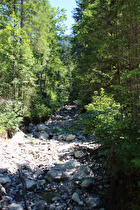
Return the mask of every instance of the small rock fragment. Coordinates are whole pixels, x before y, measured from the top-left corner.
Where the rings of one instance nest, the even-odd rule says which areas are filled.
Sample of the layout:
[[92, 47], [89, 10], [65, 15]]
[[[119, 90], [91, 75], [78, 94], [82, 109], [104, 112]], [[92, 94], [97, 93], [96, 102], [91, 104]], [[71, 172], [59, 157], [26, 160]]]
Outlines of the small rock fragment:
[[80, 200], [78, 193], [75, 192], [72, 196], [72, 200], [74, 201], [79, 205], [83, 205], [83, 201]]
[[59, 141], [63, 140], [63, 135], [59, 135], [58, 138], [58, 140], [61, 140]]
[[99, 205], [100, 201], [99, 197], [92, 197], [90, 196], [85, 199], [86, 204], [92, 208], [93, 208]]
[[66, 137], [66, 141], [70, 141], [74, 140], [76, 136], [74, 135], [69, 135]]
[[78, 151], [74, 152], [75, 159], [76, 158], [81, 158], [85, 156], [86, 155], [82, 152], [84, 151], [79, 150], [81, 151]]
[[6, 195], [6, 191], [4, 187], [0, 184], [0, 200], [3, 198], [1, 197]]
[[8, 177], [3, 178], [5, 177], [0, 177], [0, 184], [6, 184], [7, 182], [11, 182], [11, 179], [7, 176]]
[[44, 201], [38, 201], [36, 205], [36, 208], [41, 210], [45, 210], [47, 207], [47, 203]]
[[26, 180], [26, 184], [27, 190], [31, 190], [35, 189], [36, 185], [36, 182], [32, 180]]
[[43, 131], [43, 132], [40, 133], [39, 139], [42, 140], [47, 140], [49, 138], [49, 134], [48, 133]]
[[12, 203], [9, 207], [9, 210], [23, 210], [23, 207], [19, 204]]
[[38, 128], [39, 131], [48, 131], [49, 129], [49, 127], [44, 124], [39, 124], [37, 128]]
[[90, 187], [94, 184], [92, 180], [88, 179], [85, 179], [81, 184], [82, 189], [83, 188], [86, 188]]

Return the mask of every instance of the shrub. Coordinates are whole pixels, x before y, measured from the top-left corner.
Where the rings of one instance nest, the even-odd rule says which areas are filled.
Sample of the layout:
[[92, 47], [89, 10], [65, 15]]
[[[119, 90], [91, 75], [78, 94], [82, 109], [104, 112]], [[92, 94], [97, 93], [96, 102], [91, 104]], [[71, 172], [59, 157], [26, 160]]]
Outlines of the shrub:
[[6, 101], [0, 104], [0, 120], [1, 124], [0, 128], [1, 132], [1, 136], [6, 130], [8, 137], [12, 137], [12, 136], [18, 129], [23, 119], [22, 114], [22, 104], [21, 102], [13, 101]]
[[[102, 148], [102, 154], [105, 155], [109, 162], [112, 178], [117, 182], [118, 188], [122, 187], [124, 191], [124, 200], [128, 197], [129, 202], [130, 202], [135, 200], [135, 205], [138, 200], [138, 185], [140, 165], [140, 145], [139, 141], [140, 141], [139, 119], [135, 119], [130, 113], [124, 114], [121, 110], [120, 104], [116, 103], [112, 97], [106, 94], [102, 88], [100, 96], [96, 91], [92, 103], [85, 106], [87, 111], [85, 114], [81, 114], [80, 118], [83, 125], [86, 133], [91, 132], [96, 134], [97, 140], [101, 144]], [[127, 190], [130, 193], [126, 196], [125, 194]], [[122, 182], [126, 183], [125, 185], [119, 184]], [[118, 175], [121, 174], [121, 177]], [[130, 204], [134, 204], [133, 202]]]

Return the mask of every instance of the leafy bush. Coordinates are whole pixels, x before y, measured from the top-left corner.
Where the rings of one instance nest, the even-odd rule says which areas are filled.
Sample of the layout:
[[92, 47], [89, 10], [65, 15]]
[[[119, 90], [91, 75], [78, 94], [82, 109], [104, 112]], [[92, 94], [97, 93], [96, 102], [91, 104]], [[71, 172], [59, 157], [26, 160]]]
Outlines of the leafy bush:
[[[106, 94], [102, 88], [100, 96], [96, 91], [93, 98], [93, 102], [84, 107], [88, 110], [85, 114], [81, 114], [80, 118], [83, 125], [86, 133], [91, 132], [96, 134], [97, 140], [102, 146], [102, 154], [104, 154], [108, 160], [110, 164], [111, 174], [114, 178], [114, 179], [118, 181], [118, 174], [122, 173], [121, 174], [123, 180], [125, 176], [124, 182], [126, 182], [125, 189], [129, 191], [128, 197], [138, 200], [138, 181], [140, 166], [140, 140], [139, 119], [134, 119], [130, 113], [126, 115], [121, 111], [120, 104], [116, 103], [112, 97]], [[133, 181], [131, 180], [133, 176]], [[117, 183], [118, 187], [120, 185]]]
[[0, 121], [1, 123], [0, 128], [1, 136], [6, 130], [8, 137], [12, 137], [12, 136], [18, 129], [23, 119], [22, 114], [22, 104], [21, 102], [13, 101], [7, 101], [0, 104]]
[[33, 97], [32, 98], [28, 112], [26, 115], [26, 117], [29, 117], [30, 121], [32, 121], [34, 123], [38, 123], [42, 121], [44, 121], [55, 111], [56, 111], [59, 106], [59, 105], [56, 99], [52, 99], [48, 96], [43, 97], [38, 95], [36, 95]]
[[37, 123], [38, 123], [46, 118], [51, 114], [51, 110], [44, 104], [42, 104], [39, 102], [33, 105], [33, 106], [30, 110], [30, 115], [29, 117], [32, 122]]

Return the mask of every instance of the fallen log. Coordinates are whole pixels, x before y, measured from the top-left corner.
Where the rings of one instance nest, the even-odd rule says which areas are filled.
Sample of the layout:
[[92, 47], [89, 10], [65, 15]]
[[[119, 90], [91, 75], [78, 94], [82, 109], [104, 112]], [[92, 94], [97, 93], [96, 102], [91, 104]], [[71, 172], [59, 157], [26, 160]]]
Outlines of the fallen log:
[[27, 198], [27, 189], [26, 182], [24, 176], [24, 174], [22, 172], [22, 166], [18, 165], [18, 169], [20, 178], [21, 179], [23, 194], [24, 200], [26, 209], [29, 210], [31, 210], [31, 207], [29, 206], [29, 202]]

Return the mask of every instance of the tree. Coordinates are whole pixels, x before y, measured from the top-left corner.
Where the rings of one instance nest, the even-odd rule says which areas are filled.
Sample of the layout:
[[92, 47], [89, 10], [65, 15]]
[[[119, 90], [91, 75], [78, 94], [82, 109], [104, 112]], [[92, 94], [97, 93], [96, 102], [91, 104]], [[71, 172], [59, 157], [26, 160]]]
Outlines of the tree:
[[[110, 167], [111, 177], [111, 182], [110, 193], [111, 199], [108, 209], [138, 209], [138, 202], [139, 198], [138, 193], [139, 189], [138, 188], [139, 182], [138, 182], [140, 162], [140, 157], [138, 151], [140, 147], [139, 140], [139, 130], [140, 124], [139, 105], [139, 77], [140, 73], [139, 68], [139, 33], [139, 5], [138, 1], [132, 0], [125, 1], [121, 0], [94, 0], [90, 1], [81, 0], [77, 1], [78, 6], [74, 15], [76, 22], [74, 26], [74, 36], [72, 41], [73, 45], [73, 52], [75, 59], [75, 78], [74, 82], [81, 85], [77, 85], [75, 92], [77, 92], [79, 105], [86, 111], [82, 118], [82, 122], [85, 126], [88, 132], [96, 133], [98, 141], [102, 146], [103, 152], [108, 159]], [[119, 108], [112, 108], [113, 103], [120, 104]], [[106, 92], [102, 92], [100, 88], [104, 88]], [[129, 191], [128, 196], [124, 193]], [[135, 181], [133, 178], [135, 173]], [[114, 196], [116, 192], [118, 196]], [[122, 204], [120, 201], [122, 198]], [[109, 106], [109, 101], [111, 102]]]
[[[58, 106], [59, 102], [65, 101], [68, 97], [68, 92], [64, 90], [67, 89], [66, 84], [67, 78], [65, 77], [67, 73], [67, 68], [61, 60], [61, 55], [60, 51], [61, 45], [60, 40], [61, 40], [64, 28], [62, 23], [65, 17], [64, 10], [56, 10], [52, 8], [48, 1], [43, 0], [39, 1], [12, 0], [10, 1], [4, 0], [0, 6], [1, 31], [0, 32], [2, 39], [0, 40], [1, 56], [0, 78], [1, 82], [0, 87], [2, 97], [23, 101], [24, 106], [30, 108], [36, 107], [36, 100], [39, 100], [37, 107], [48, 107], [43, 110], [48, 108], [49, 112], [43, 111], [43, 115], [49, 114]], [[34, 114], [38, 113], [34, 110]]]

